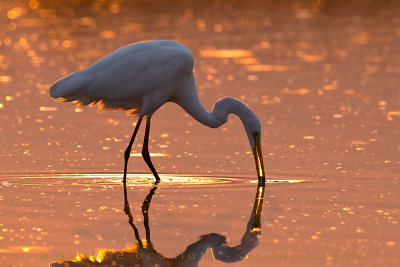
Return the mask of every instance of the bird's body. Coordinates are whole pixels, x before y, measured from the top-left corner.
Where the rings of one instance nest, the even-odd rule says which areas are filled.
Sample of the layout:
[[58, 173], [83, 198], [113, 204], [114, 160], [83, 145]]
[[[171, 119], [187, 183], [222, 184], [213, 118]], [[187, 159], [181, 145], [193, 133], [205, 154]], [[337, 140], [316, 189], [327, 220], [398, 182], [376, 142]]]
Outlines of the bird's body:
[[50, 96], [57, 98], [64, 98], [68, 101], [76, 101], [83, 105], [99, 102], [101, 109], [119, 109], [132, 110], [132, 113], [143, 115], [151, 114], [166, 102], [174, 100], [185, 87], [182, 83], [190, 82], [193, 68], [193, 56], [190, 50], [182, 44], [172, 41], [147, 41], [125, 46], [111, 53], [87, 68], [71, 74], [55, 83], [50, 90]]
[[101, 109], [116, 109], [131, 110], [132, 114], [138, 115], [139, 119], [130, 143], [125, 153], [125, 163], [124, 180], [125, 182], [127, 163], [133, 142], [143, 117], [147, 117], [145, 141], [142, 154], [157, 180], [160, 179], [151, 162], [147, 147], [151, 117], [154, 112], [167, 102], [173, 102], [179, 105], [194, 118], [204, 125], [214, 128], [218, 127], [226, 122], [229, 113], [234, 113], [239, 116], [246, 130], [256, 161], [258, 176], [264, 179], [260, 141], [261, 128], [259, 120], [252, 110], [247, 107], [244, 103], [234, 98], [226, 97], [216, 102], [212, 112], [208, 112], [201, 103], [197, 93], [193, 72], [194, 56], [188, 47], [176, 41], [158, 40], [135, 43], [118, 49], [83, 70], [75, 72], [54, 83], [50, 89], [50, 96], [65, 101], [73, 101], [82, 105], [87, 105], [91, 103], [98, 103]]

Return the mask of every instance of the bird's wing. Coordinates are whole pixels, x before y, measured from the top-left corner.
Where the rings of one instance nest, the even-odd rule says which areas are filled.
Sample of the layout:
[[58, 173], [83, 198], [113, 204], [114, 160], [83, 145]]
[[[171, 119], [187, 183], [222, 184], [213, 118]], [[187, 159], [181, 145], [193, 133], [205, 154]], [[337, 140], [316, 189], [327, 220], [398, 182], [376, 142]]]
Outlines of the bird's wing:
[[156, 43], [139, 43], [124, 47], [115, 51], [87, 68], [82, 74], [87, 76], [89, 80], [89, 85], [85, 91], [87, 95], [96, 99], [103, 99], [112, 101], [125, 100], [138, 100], [158, 90], [179, 86], [180, 77], [192, 71], [193, 59], [188, 57], [186, 47], [173, 45], [169, 43], [158, 42], [152, 41]]
[[163, 99], [167, 99], [173, 96], [175, 90], [181, 86], [184, 78], [191, 75], [193, 67], [193, 56], [190, 50], [182, 44], [172, 41], [150, 41], [135, 43], [118, 49], [93, 64], [85, 69], [74, 73], [58, 81], [51, 87], [50, 92], [51, 96], [57, 98], [63, 98], [67, 101], [77, 101], [84, 105], [95, 102], [101, 101], [107, 107], [112, 108], [135, 109], [140, 108], [142, 101], [147, 97]]

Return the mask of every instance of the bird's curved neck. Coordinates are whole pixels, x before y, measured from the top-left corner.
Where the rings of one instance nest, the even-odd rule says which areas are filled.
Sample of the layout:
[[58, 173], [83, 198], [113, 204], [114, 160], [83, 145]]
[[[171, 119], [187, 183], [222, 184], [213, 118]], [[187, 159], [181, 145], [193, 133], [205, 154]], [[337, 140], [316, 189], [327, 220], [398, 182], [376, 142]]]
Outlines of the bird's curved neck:
[[252, 112], [246, 104], [239, 100], [235, 98], [231, 97], [225, 97], [215, 102], [212, 112], [208, 113], [211, 118], [210, 125], [208, 126], [215, 128], [225, 124], [228, 118], [228, 115], [232, 113], [238, 116], [241, 120], [244, 125], [246, 120], [252, 113]]
[[189, 114], [195, 119], [204, 125], [212, 128], [216, 128], [226, 123], [229, 114], [232, 113], [236, 114], [241, 120], [244, 125], [246, 121], [250, 117], [254, 116], [254, 114], [248, 106], [241, 101], [235, 98], [231, 97], [225, 97], [219, 100], [215, 103], [212, 111], [210, 112], [207, 111], [201, 102], [198, 96], [193, 75], [187, 81], [186, 85], [181, 92], [180, 97], [182, 98], [172, 101], [179, 105]]
[[185, 104], [179, 103], [185, 111], [191, 115], [195, 119], [202, 124], [212, 128], [216, 128], [226, 123], [229, 114], [232, 113], [236, 114], [244, 123], [245, 119], [251, 111], [244, 103], [239, 100], [232, 97], [225, 97], [219, 100], [215, 103], [212, 111], [208, 112], [200, 101], [196, 94], [196, 98], [191, 98], [192, 102]]

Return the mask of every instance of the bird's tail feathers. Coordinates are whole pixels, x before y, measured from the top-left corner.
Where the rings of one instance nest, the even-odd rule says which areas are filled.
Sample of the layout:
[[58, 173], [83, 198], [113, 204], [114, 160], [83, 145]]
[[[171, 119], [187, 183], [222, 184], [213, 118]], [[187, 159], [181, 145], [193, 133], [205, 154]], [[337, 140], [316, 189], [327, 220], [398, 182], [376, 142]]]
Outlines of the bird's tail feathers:
[[64, 102], [71, 102], [75, 104], [79, 107], [98, 104], [98, 111], [113, 110], [128, 110], [130, 115], [138, 115], [141, 107], [141, 102], [130, 99], [110, 99], [104, 96], [102, 98], [91, 89], [92, 84], [91, 80], [87, 78], [87, 75], [81, 75], [83, 71], [78, 71], [63, 78], [54, 83], [50, 88], [50, 96]]
[[99, 112], [112, 110], [124, 110], [128, 111], [128, 115], [137, 116], [139, 115], [140, 108], [139, 104], [137, 107], [132, 107], [132, 103], [127, 102], [125, 106], [121, 102], [117, 103], [113, 103], [112, 101], [108, 101], [100, 99], [95, 99], [87, 95], [83, 94], [76, 94], [71, 96], [61, 97], [57, 99], [57, 100], [65, 102], [71, 102], [79, 107], [87, 106], [88, 105], [93, 106], [97, 104], [97, 107]]
[[81, 74], [80, 76], [81, 70], [70, 74], [67, 76], [55, 82], [49, 89], [51, 97], [65, 101], [73, 101], [73, 100], [84, 92], [88, 85], [88, 81]]

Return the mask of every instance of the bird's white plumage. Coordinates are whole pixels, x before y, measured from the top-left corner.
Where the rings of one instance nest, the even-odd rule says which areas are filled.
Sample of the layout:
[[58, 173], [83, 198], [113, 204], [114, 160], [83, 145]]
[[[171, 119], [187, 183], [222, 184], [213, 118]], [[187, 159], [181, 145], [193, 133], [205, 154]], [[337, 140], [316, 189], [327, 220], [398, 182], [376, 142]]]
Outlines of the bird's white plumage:
[[[67, 101], [76, 101], [83, 105], [100, 102], [103, 109], [131, 109], [138, 113], [145, 115], [154, 111], [167, 101], [171, 101], [174, 95], [180, 94], [176, 91], [183, 88], [183, 82], [192, 75], [193, 65], [193, 56], [190, 50], [182, 44], [174, 41], [159, 40], [135, 43], [121, 48], [111, 53], [85, 69], [71, 74], [55, 83], [50, 89], [50, 95], [55, 98], [62, 98]], [[145, 106], [149, 101], [154, 107]]]

